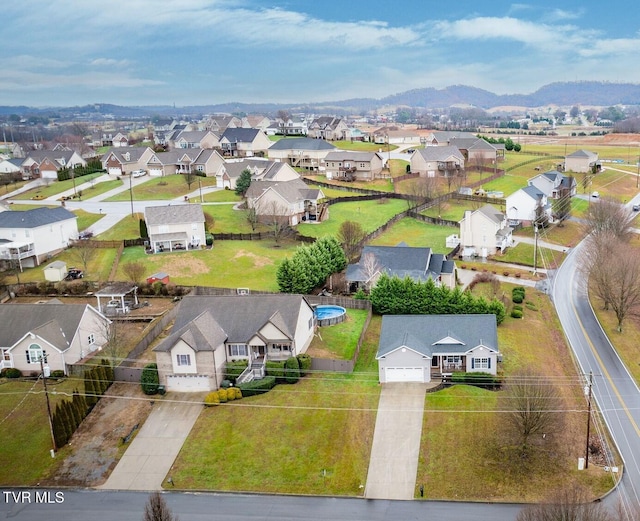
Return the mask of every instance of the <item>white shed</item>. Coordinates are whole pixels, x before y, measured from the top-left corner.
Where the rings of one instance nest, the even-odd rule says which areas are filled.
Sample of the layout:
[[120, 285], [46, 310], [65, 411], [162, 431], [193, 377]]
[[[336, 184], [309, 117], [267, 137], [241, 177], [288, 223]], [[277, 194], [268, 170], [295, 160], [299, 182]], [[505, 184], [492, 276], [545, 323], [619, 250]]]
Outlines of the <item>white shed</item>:
[[66, 263], [62, 261], [55, 261], [45, 267], [44, 272], [45, 280], [53, 282], [59, 282], [64, 280], [68, 272]]

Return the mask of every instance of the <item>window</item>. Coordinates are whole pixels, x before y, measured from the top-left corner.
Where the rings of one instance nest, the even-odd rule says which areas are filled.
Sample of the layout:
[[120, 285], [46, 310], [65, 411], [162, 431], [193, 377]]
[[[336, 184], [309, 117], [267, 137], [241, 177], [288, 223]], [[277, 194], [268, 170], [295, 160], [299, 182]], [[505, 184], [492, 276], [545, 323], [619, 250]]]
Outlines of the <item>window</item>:
[[92, 333], [88, 335], [88, 343], [89, 345], [93, 345], [95, 342], [95, 337], [93, 333]]
[[230, 344], [228, 345], [229, 351], [229, 355], [232, 356], [246, 356], [248, 355], [247, 346], [246, 344]]
[[197, 171], [202, 172], [204, 172], [204, 165], [197, 165]]
[[177, 365], [180, 366], [189, 366], [191, 365], [190, 360], [190, 355], [188, 354], [177, 354]]
[[290, 349], [290, 345], [288, 344], [272, 344], [272, 350], [277, 351], [289, 351]]
[[31, 344], [27, 352], [27, 363], [34, 364], [39, 364], [41, 359], [44, 355], [44, 352], [41, 347], [37, 344]]
[[473, 358], [472, 361], [472, 368], [477, 369], [489, 369], [491, 368], [490, 359], [488, 358]]
[[3, 350], [3, 360], [6, 361], [11, 361], [11, 356], [8, 350]]

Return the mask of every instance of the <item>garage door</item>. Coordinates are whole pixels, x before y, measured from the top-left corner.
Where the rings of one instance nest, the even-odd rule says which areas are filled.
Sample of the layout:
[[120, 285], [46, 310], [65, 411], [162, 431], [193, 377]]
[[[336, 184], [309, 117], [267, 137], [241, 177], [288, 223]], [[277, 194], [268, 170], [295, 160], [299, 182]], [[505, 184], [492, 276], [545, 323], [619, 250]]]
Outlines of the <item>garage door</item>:
[[117, 176], [122, 175], [122, 171], [120, 167], [109, 167], [108, 169], [108, 173], [111, 175], [115, 175]]
[[162, 168], [150, 168], [149, 171], [149, 175], [152, 176], [161, 176], [163, 175], [163, 171]]
[[194, 392], [207, 391], [211, 390], [208, 376], [192, 375], [167, 375], [167, 390], [179, 392]]
[[424, 370], [420, 367], [400, 367], [398, 368], [390, 367], [385, 368], [385, 380], [387, 383], [394, 382], [423, 382], [424, 378]]

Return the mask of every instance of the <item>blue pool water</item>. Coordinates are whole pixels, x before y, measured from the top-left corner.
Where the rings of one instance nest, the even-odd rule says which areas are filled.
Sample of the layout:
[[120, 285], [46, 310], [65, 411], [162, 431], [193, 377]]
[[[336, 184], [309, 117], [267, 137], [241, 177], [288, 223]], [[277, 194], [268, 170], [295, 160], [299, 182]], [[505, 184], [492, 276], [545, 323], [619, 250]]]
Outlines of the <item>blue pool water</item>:
[[335, 305], [320, 305], [315, 308], [315, 313], [319, 326], [324, 326], [336, 324], [343, 321], [346, 317], [346, 309], [343, 307]]

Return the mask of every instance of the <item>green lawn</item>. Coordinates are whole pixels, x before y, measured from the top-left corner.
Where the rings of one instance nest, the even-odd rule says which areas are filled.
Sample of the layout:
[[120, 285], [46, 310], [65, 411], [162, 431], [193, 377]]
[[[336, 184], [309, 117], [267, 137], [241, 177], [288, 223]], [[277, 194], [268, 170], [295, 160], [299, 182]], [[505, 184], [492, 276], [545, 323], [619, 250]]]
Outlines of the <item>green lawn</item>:
[[384, 233], [372, 240], [369, 244], [380, 246], [395, 246], [403, 241], [410, 246], [415, 247], [430, 247], [436, 253], [448, 253], [449, 249], [446, 246], [446, 237], [452, 234], [460, 233], [458, 229], [444, 226], [439, 226], [426, 223], [410, 218], [404, 218], [391, 226]]
[[[515, 246], [508, 248], [504, 254], [492, 256], [491, 260], [495, 262], [508, 263], [513, 263], [533, 267], [534, 259], [534, 245], [526, 243], [520, 243]], [[549, 249], [539, 246], [537, 254], [537, 267], [551, 269], [556, 268], [563, 262], [566, 253]]]
[[[212, 233], [251, 233], [252, 229], [250, 224], [247, 220], [247, 210], [235, 210], [233, 204], [219, 204], [217, 205], [203, 205], [203, 211], [207, 214], [213, 216], [214, 220], [213, 228], [211, 229]], [[258, 232], [268, 232], [270, 228], [266, 225], [259, 224], [255, 231]]]
[[114, 226], [95, 238], [98, 240], [118, 241], [126, 239], [135, 239], [140, 237], [140, 219], [144, 218], [143, 213], [134, 213], [136, 214], [126, 216]]
[[343, 360], [351, 360], [355, 353], [357, 342], [366, 320], [367, 314], [366, 310], [347, 309], [347, 318], [344, 322], [331, 326], [321, 327], [315, 336], [309, 349], [319, 351], [318, 357], [323, 358], [322, 352], [328, 352]]
[[[16, 381], [2, 378], [0, 382], [0, 418], [4, 419], [0, 425], [0, 434], [3, 440], [0, 452], [0, 483], [5, 486], [32, 486], [51, 473], [70, 450], [65, 446], [55, 459], [49, 457], [52, 443], [47, 415], [46, 403], [41, 380], [36, 385], [31, 381]], [[55, 404], [67, 396], [62, 394], [56, 395], [55, 392], [70, 393], [77, 387], [84, 388], [81, 381], [64, 379], [60, 383], [50, 378], [47, 383], [52, 407], [55, 411]]]
[[[186, 180], [186, 176], [180, 175], [168, 175], [170, 176], [154, 177], [149, 179], [133, 188], [133, 200], [170, 200], [178, 198], [190, 192], [198, 190], [199, 186], [198, 181], [202, 187], [209, 186], [215, 186], [217, 180], [213, 177], [203, 177], [197, 176], [189, 188]], [[127, 190], [107, 199], [107, 201], [129, 201], [131, 196], [129, 191]]]
[[[242, 197], [235, 194], [235, 191], [231, 190], [225, 190], [223, 189], [212, 192], [203, 194], [202, 200], [206, 203], [229, 202], [242, 202]], [[190, 202], [199, 203], [201, 199], [199, 195], [190, 199]]]
[[161, 270], [169, 274], [172, 283], [189, 286], [210, 286], [234, 288], [243, 287], [265, 291], [277, 291], [276, 271], [283, 258], [292, 255], [298, 243], [282, 243], [280, 247], [274, 247], [273, 241], [215, 241], [213, 249], [195, 251], [155, 254], [146, 254], [142, 247], [125, 248], [120, 260], [117, 276], [117, 280], [127, 280], [123, 270], [124, 263], [142, 260], [145, 265], [145, 277]]
[[[112, 248], [95, 248], [94, 257], [89, 261], [87, 269], [84, 275], [85, 280], [106, 282], [107, 281], [116, 256], [116, 250]], [[20, 282], [41, 282], [45, 281], [44, 272], [44, 268], [53, 261], [62, 261], [66, 263], [68, 268], [75, 267], [84, 270], [83, 262], [77, 257], [75, 248], [70, 248], [65, 250], [39, 266], [32, 268], [26, 268], [23, 272], [18, 274]]]
[[347, 221], [353, 221], [360, 222], [366, 232], [370, 232], [387, 222], [390, 218], [399, 213], [406, 210], [407, 207], [405, 201], [394, 199], [389, 199], [382, 203], [378, 200], [368, 201], [345, 202], [336, 204], [329, 207], [329, 219], [321, 223], [314, 224], [302, 223], [297, 228], [302, 235], [313, 237], [320, 237], [329, 235], [337, 236], [341, 223]]
[[113, 180], [97, 183], [90, 187], [82, 191], [82, 200], [89, 200], [102, 194], [119, 187], [122, 186], [123, 182], [122, 180], [115, 179]]
[[93, 213], [87, 212], [81, 209], [77, 209], [72, 212], [78, 217], [77, 222], [77, 226], [79, 231], [85, 230], [103, 217], [102, 215]]
[[[74, 180], [70, 179], [63, 181], [52, 181], [46, 186], [42, 186], [17, 195], [14, 199], [19, 200], [32, 199], [35, 197], [44, 199], [58, 194], [64, 191], [73, 189], [74, 185]], [[96, 172], [96, 173], [76, 178], [75, 183], [76, 187], [82, 184], [90, 181], [104, 174], [103, 172]]]
[[332, 141], [331, 143], [337, 148], [342, 150], [365, 151], [370, 151], [377, 152], [381, 150], [384, 152], [396, 150], [398, 147], [392, 144], [388, 146], [385, 144], [378, 144], [369, 142], [355, 141]]

